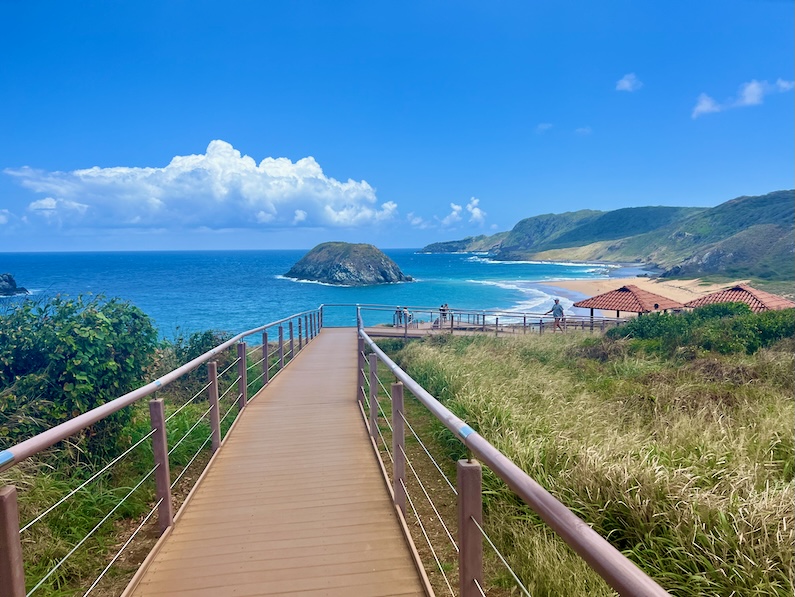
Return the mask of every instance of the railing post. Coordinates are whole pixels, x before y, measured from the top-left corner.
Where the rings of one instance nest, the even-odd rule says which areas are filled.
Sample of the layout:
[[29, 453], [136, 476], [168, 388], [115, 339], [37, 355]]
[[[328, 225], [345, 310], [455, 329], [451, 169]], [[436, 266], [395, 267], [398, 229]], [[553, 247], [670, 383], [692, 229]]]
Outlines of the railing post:
[[262, 335], [262, 357], [263, 379], [263, 383], [266, 384], [269, 382], [269, 351], [268, 336], [267, 331], [264, 331]]
[[217, 363], [213, 361], [208, 362], [209, 394], [208, 400], [212, 408], [210, 412], [211, 438], [211, 447], [212, 453], [216, 453], [221, 443], [220, 426], [219, 397], [217, 370]]
[[370, 392], [369, 396], [370, 406], [369, 420], [371, 437], [375, 440], [378, 434], [377, 420], [378, 414], [377, 381], [377, 355], [373, 353], [368, 354], [369, 368], [369, 376]]
[[288, 326], [289, 339], [290, 353], [290, 360], [294, 359], [294, 333], [293, 322], [294, 321], [290, 320]]
[[310, 339], [314, 339], [315, 335], [314, 316], [315, 315], [311, 313], [309, 314], [310, 330]]
[[282, 370], [284, 367], [284, 333], [283, 326], [280, 325], [278, 329], [278, 354], [279, 370]]
[[297, 320], [298, 329], [297, 330], [298, 342], [299, 352], [301, 351], [303, 347], [302, 330], [302, 323], [300, 315]]
[[452, 335], [454, 332], [454, 314], [448, 312], [448, 314], [450, 317], [450, 329]]
[[238, 401], [239, 409], [241, 412], [247, 403], [247, 357], [246, 342], [241, 342], [237, 344], [238, 364]]
[[477, 597], [481, 594], [475, 581], [482, 587], [483, 581], [483, 545], [482, 534], [473, 520], [482, 527], [482, 472], [480, 462], [473, 460], [459, 460], [457, 464], [458, 518], [459, 568], [459, 596], [464, 597]]
[[523, 316], [523, 334], [526, 334], [527, 332], [527, 315]]
[[358, 337], [357, 348], [358, 352], [357, 357], [357, 399], [363, 409], [364, 403], [364, 366], [365, 361], [364, 352], [364, 339], [360, 336]]
[[482, 318], [482, 332], [485, 332], [485, 312], [483, 312], [481, 316]]
[[395, 505], [398, 506], [405, 517], [406, 513], [405, 473], [404, 430], [405, 426], [403, 418], [404, 405], [403, 394], [403, 384], [401, 382], [391, 384], [392, 410], [392, 423], [393, 427], [392, 446], [394, 460], [393, 471], [393, 486]]
[[20, 530], [17, 493], [15, 486], [8, 485], [0, 488], [0, 593], [5, 597], [25, 597], [25, 590], [24, 571], [20, 537]]
[[319, 324], [322, 330], [322, 328], [324, 324], [323, 320], [324, 318], [324, 309], [322, 305], [318, 310]]
[[404, 322], [404, 340], [407, 340], [408, 336], [408, 311], [406, 311], [403, 316]]
[[498, 336], [499, 330], [499, 316], [495, 317], [495, 337]]
[[304, 327], [305, 341], [307, 345], [309, 342], [309, 320], [308, 315], [304, 315]]
[[155, 472], [156, 490], [156, 500], [160, 501], [158, 508], [158, 526], [161, 534], [173, 524], [173, 507], [171, 495], [169, 462], [163, 399], [154, 399], [149, 401], [149, 406], [151, 426], [155, 432], [152, 437], [154, 458], [157, 468]]
[[543, 334], [544, 327], [544, 323], [543, 319], [539, 319], [539, 333], [540, 335]]

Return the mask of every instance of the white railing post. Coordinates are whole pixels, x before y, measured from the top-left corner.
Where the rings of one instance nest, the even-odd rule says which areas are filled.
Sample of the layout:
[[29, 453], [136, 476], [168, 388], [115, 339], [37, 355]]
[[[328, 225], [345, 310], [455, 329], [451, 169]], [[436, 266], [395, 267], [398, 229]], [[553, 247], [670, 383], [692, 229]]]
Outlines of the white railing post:
[[0, 488], [0, 593], [5, 597], [25, 597], [25, 589], [24, 570], [21, 546], [17, 492], [14, 486], [8, 485]]
[[155, 472], [156, 490], [156, 499], [160, 502], [158, 508], [158, 526], [161, 534], [173, 524], [173, 508], [170, 484], [170, 476], [166, 429], [163, 399], [154, 399], [149, 401], [151, 427], [156, 432], [152, 435], [154, 459], [157, 468]]
[[404, 405], [403, 385], [401, 381], [391, 385], [393, 435], [392, 436], [392, 446], [394, 462], [393, 469], [393, 486], [395, 505], [399, 507], [404, 517], [406, 516], [406, 501], [405, 484], [406, 480], [405, 465], [405, 424], [403, 419]]
[[239, 409], [241, 412], [247, 403], [247, 357], [246, 342], [241, 342], [237, 344], [238, 364], [238, 401]]
[[211, 449], [212, 453], [216, 453], [221, 443], [220, 426], [219, 396], [217, 369], [217, 364], [214, 360], [207, 363], [208, 368], [209, 394], [208, 400], [211, 407], [210, 416], [211, 434], [212, 432]]
[[481, 593], [475, 581], [482, 587], [483, 581], [483, 542], [482, 535], [475, 522], [482, 527], [482, 469], [478, 460], [458, 460], [457, 465], [458, 518], [459, 570], [459, 588], [461, 597], [479, 597]]
[[369, 396], [370, 406], [369, 421], [371, 437], [375, 440], [378, 434], [378, 409], [377, 386], [377, 355], [373, 353], [368, 354], [369, 368], [369, 377], [370, 391]]

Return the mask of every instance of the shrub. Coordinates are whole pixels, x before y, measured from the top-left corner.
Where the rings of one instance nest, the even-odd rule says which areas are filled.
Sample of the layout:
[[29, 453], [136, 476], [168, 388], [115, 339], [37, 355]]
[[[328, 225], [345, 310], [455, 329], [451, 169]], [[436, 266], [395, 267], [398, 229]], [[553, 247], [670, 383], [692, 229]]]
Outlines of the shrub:
[[[156, 344], [156, 331], [148, 316], [128, 302], [100, 297], [71, 299], [57, 296], [46, 301], [25, 301], [13, 304], [0, 319], [0, 438], [8, 442], [19, 441], [96, 407], [129, 391], [138, 383], [154, 352]], [[129, 409], [124, 409], [87, 429], [82, 438], [89, 452], [103, 453], [114, 445], [107, 439], [129, 419]]]

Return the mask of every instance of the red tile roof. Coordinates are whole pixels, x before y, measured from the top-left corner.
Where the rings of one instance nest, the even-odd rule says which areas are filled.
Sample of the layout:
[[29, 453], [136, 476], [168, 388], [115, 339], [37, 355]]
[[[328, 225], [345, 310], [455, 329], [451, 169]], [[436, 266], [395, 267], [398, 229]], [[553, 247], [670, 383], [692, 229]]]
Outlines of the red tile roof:
[[574, 303], [575, 307], [642, 313], [672, 309], [681, 309], [685, 306], [671, 299], [642, 289], [634, 285], [627, 285], [620, 288], [597, 296]]
[[697, 298], [685, 304], [686, 307], [697, 307], [711, 304], [729, 302], [742, 302], [748, 304], [753, 312], [759, 312], [767, 310], [778, 310], [790, 308], [795, 308], [795, 302], [789, 300], [774, 294], [759, 290], [745, 284], [741, 284]]

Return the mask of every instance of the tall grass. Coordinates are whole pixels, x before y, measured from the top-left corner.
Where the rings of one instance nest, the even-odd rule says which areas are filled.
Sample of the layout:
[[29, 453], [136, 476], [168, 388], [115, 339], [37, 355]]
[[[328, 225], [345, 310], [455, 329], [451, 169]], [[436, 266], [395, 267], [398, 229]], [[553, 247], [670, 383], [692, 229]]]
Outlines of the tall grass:
[[[400, 364], [418, 381], [674, 595], [793, 595], [793, 532], [793, 344], [787, 343], [749, 355], [690, 354], [687, 360], [646, 353], [626, 341], [588, 338], [572, 334], [508, 338], [438, 338], [410, 344], [395, 355]], [[533, 595], [608, 595], [612, 592], [493, 475], [486, 471], [483, 481], [490, 529]], [[453, 459], [463, 454], [460, 444], [440, 427], [437, 435]]]

